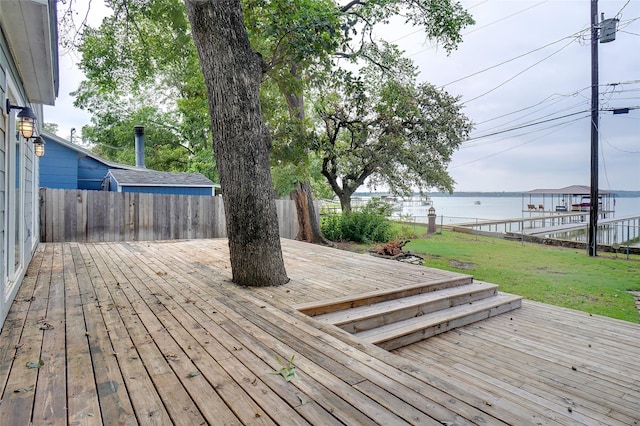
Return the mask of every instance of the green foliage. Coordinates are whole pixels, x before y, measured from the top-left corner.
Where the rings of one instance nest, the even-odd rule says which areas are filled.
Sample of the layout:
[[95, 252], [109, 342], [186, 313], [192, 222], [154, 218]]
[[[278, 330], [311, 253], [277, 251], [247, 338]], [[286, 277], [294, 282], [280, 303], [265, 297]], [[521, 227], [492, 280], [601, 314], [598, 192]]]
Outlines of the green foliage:
[[425, 266], [471, 274], [477, 279], [498, 284], [501, 291], [521, 295], [528, 299], [639, 323], [638, 313], [633, 297], [627, 290], [640, 290], [640, 280], [630, 277], [640, 277], [640, 256], [634, 256], [628, 261], [607, 253], [601, 253], [596, 258], [586, 256], [585, 251], [517, 242], [452, 232], [444, 232], [440, 234], [432, 234], [427, 238], [413, 239], [405, 248], [425, 256]]
[[314, 199], [328, 199], [333, 197], [333, 191], [327, 183], [325, 178], [321, 174], [320, 158], [312, 153], [306, 157], [309, 161], [310, 166], [305, 165], [303, 166], [289, 162], [278, 161], [273, 165], [271, 170], [273, 185], [280, 198], [288, 198], [292, 190], [294, 190], [297, 183], [304, 181], [305, 179], [309, 179]]
[[337, 72], [322, 90], [317, 93], [315, 106], [322, 130], [314, 148], [323, 159], [322, 172], [340, 200], [343, 210], [349, 210], [350, 196], [366, 181], [371, 187], [386, 185], [390, 192], [397, 194], [412, 193], [416, 186], [422, 190], [434, 188], [443, 191], [452, 191], [454, 182], [446, 170], [453, 153], [468, 136], [472, 125], [457, 103], [458, 99], [427, 83], [414, 84], [415, 68], [394, 46], [383, 44], [370, 51], [377, 64], [366, 65], [356, 74], [352, 72]]
[[300, 181], [295, 165], [289, 164], [272, 166], [271, 171], [272, 179], [274, 188], [280, 198], [288, 198], [290, 193], [294, 190], [296, 182]]
[[214, 182], [219, 182], [219, 177], [214, 154], [212, 150], [198, 150], [189, 158], [186, 172], [201, 173]]
[[280, 369], [270, 373], [276, 375], [280, 375], [288, 382], [297, 377], [296, 368], [294, 364], [294, 359], [295, 355], [292, 355], [288, 361], [283, 361], [280, 357], [276, 355], [276, 360], [281, 367]]
[[403, 18], [406, 24], [423, 29], [427, 37], [433, 39], [437, 42], [442, 44], [446, 51], [450, 52], [462, 41], [461, 30], [474, 22], [472, 18], [463, 8], [460, 3], [449, 0], [413, 0], [409, 1], [387, 0], [370, 0], [361, 2], [356, 2], [354, 7], [345, 12], [352, 18], [348, 21], [350, 25], [349, 29], [355, 36], [359, 32], [355, 29], [360, 27], [361, 40], [370, 39], [374, 26], [381, 23], [387, 23], [394, 17]]
[[388, 204], [374, 198], [367, 203], [364, 207], [349, 212], [337, 213], [332, 213], [325, 215], [321, 218], [321, 229], [326, 238], [336, 241], [349, 241], [359, 243], [365, 243], [386, 242], [393, 238], [394, 234], [391, 223], [387, 218], [392, 213], [392, 207]]
[[[182, 0], [106, 0], [105, 4], [113, 9], [113, 16], [105, 18], [98, 28], [83, 28], [78, 50], [82, 56], [80, 66], [87, 78], [76, 91], [76, 105], [90, 112], [95, 119], [82, 135], [85, 142], [96, 145], [99, 152], [111, 160], [131, 163], [133, 156], [126, 146], [131, 143], [131, 123], [143, 125], [148, 129], [164, 127], [165, 136], [157, 132], [152, 143], [157, 157], [167, 155], [167, 159], [151, 158], [148, 166], [164, 170], [212, 170], [206, 175], [212, 178], [215, 165], [205, 166], [201, 161], [211, 157], [203, 153], [211, 150], [211, 133], [208, 115], [209, 108], [201, 70]], [[394, 16], [401, 16], [408, 24], [423, 28], [427, 36], [436, 40], [449, 51], [460, 42], [460, 30], [474, 21], [459, 4], [450, 0], [371, 0], [364, 2], [351, 2], [342, 8], [331, 0], [243, 0], [244, 19], [253, 49], [263, 57], [265, 76], [261, 90], [262, 109], [273, 136], [272, 159], [274, 167], [287, 166], [278, 192], [285, 193], [292, 179], [300, 181], [311, 180], [314, 192], [327, 194], [327, 186], [316, 177], [323, 168], [309, 154], [310, 147], [318, 145], [313, 120], [306, 118], [311, 108], [304, 95], [336, 72], [337, 58], [343, 58], [352, 63], [373, 63], [391, 73], [411, 62], [398, 56], [385, 55], [389, 44], [372, 44], [374, 27], [388, 23]], [[63, 19], [73, 16], [66, 12]]]
[[[318, 145], [317, 136], [312, 131], [313, 125], [307, 118], [308, 112], [304, 96], [312, 86], [325, 91], [324, 82], [334, 74], [344, 72], [337, 66], [336, 58], [346, 58], [348, 67], [358, 62], [372, 64], [390, 74], [395, 74], [398, 69], [411, 69], [410, 74], [415, 78], [415, 71], [409, 59], [403, 58], [395, 46], [383, 41], [373, 42], [374, 28], [389, 21], [394, 16], [404, 17], [406, 23], [423, 28], [428, 37], [444, 44], [446, 50], [450, 51], [461, 41], [460, 30], [473, 22], [470, 16], [458, 3], [447, 0], [420, 0], [407, 2], [398, 0], [371, 0], [364, 2], [351, 2], [341, 7], [331, 0], [244, 0], [245, 24], [254, 47], [263, 57], [268, 77], [263, 85], [262, 102], [267, 122], [273, 131], [272, 157], [280, 165], [288, 163], [296, 166], [288, 169], [300, 182], [309, 178], [305, 175], [312, 166], [306, 159], [311, 148]], [[330, 178], [329, 183], [336, 194], [340, 192]], [[395, 55], [388, 55], [387, 51], [394, 51]]]
[[165, 171], [200, 171], [213, 180], [218, 179], [212, 154], [208, 107], [202, 74], [186, 17], [183, 0], [127, 0], [126, 7], [122, 1], [114, 0], [107, 3], [114, 9], [113, 15], [105, 18], [98, 28], [84, 28], [79, 49], [82, 56], [80, 67], [88, 78], [77, 88], [75, 105], [90, 112], [92, 116], [92, 124], [83, 128], [83, 140], [93, 146], [96, 153], [110, 160], [130, 164], [134, 164], [133, 126], [142, 124], [145, 128], [147, 167]]
[[46, 122], [44, 123], [43, 124], [43, 130], [56, 135], [59, 130], [59, 125], [56, 123]]

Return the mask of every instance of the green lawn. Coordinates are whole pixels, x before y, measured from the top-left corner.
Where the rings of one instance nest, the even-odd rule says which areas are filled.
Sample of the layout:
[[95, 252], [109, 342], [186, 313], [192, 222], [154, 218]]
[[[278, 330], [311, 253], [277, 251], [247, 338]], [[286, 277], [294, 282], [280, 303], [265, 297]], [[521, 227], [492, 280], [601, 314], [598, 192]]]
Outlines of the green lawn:
[[[626, 256], [603, 253], [594, 258], [588, 257], [585, 251], [518, 242], [445, 231], [443, 234], [434, 234], [420, 238], [414, 238], [403, 248], [424, 256], [426, 266], [473, 275], [476, 279], [500, 285], [501, 291], [520, 295], [533, 300], [634, 322], [640, 322], [633, 298], [628, 290], [640, 290], [640, 256], [633, 256], [627, 261]], [[398, 225], [404, 233], [422, 234], [425, 228]]]

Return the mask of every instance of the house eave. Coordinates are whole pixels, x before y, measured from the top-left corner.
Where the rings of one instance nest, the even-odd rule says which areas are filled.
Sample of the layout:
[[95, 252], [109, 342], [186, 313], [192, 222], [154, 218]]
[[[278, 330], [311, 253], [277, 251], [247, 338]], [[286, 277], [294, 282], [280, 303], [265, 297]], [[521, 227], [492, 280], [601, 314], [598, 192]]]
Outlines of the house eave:
[[23, 82], [27, 97], [30, 102], [39, 104], [54, 105], [59, 86], [57, 17], [55, 0], [1, 0], [0, 5], [0, 27], [3, 32], [16, 65], [17, 70]]

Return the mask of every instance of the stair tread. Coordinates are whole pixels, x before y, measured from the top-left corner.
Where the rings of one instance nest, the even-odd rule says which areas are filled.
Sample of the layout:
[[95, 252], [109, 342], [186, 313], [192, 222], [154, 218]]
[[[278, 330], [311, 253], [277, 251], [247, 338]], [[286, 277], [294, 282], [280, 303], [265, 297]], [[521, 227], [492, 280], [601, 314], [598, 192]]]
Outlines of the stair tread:
[[499, 292], [495, 295], [478, 301], [457, 306], [385, 325], [380, 327], [355, 333], [355, 336], [371, 343], [381, 342], [428, 328], [437, 326], [440, 324], [455, 320], [479, 312], [491, 309], [498, 306], [504, 305], [522, 300], [520, 296]]
[[407, 310], [431, 303], [436, 304], [447, 299], [463, 297], [467, 295], [477, 294], [481, 295], [492, 291], [497, 292], [498, 285], [482, 282], [473, 282], [475, 283], [466, 284], [426, 293], [422, 293], [415, 295], [342, 310], [316, 316], [315, 319], [324, 323], [338, 325], [392, 313], [396, 311]]
[[412, 284], [400, 287], [376, 290], [356, 295], [351, 295], [343, 296], [327, 300], [316, 301], [294, 305], [295, 309], [303, 313], [314, 317], [328, 313], [356, 307], [369, 305], [373, 303], [378, 303], [385, 300], [390, 300], [433, 291], [438, 291], [444, 288], [453, 287], [468, 284], [474, 281], [472, 276], [459, 274], [461, 276], [454, 277], [450, 277], [428, 282], [424, 282]]

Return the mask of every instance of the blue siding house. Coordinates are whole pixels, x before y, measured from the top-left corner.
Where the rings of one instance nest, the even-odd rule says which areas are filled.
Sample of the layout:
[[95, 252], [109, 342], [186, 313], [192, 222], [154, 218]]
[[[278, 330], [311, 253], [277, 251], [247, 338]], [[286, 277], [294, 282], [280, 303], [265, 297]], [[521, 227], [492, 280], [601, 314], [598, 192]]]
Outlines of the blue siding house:
[[88, 150], [48, 132], [42, 132], [42, 137], [46, 143], [46, 155], [40, 159], [40, 186], [46, 188], [93, 190], [105, 190], [119, 192], [133, 192], [190, 195], [215, 195], [215, 188], [220, 187], [200, 173], [164, 172], [146, 169], [143, 165], [134, 166], [111, 162], [100, 157]]
[[48, 132], [42, 132], [42, 137], [46, 143], [46, 155], [40, 159], [40, 186], [48, 188], [67, 189], [100, 190], [104, 189], [102, 185], [106, 175], [110, 169], [136, 170], [136, 167], [108, 161], [94, 154], [90, 151]]

